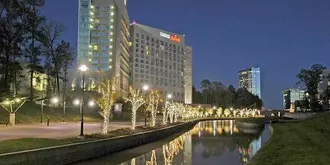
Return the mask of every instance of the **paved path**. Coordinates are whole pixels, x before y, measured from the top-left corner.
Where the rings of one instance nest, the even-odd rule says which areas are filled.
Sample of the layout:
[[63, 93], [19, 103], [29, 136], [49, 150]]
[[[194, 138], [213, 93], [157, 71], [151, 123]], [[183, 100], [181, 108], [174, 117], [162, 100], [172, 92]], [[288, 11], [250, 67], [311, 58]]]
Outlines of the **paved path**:
[[[50, 138], [57, 139], [73, 137], [78, 136], [80, 133], [80, 122], [76, 122], [78, 123], [51, 123], [49, 127], [43, 124], [20, 125], [18, 125], [14, 127], [9, 127], [1, 126], [0, 129], [0, 141], [13, 139], [28, 138]], [[84, 133], [87, 134], [96, 133], [100, 133], [101, 131], [101, 123], [84, 123]], [[131, 126], [130, 122], [125, 121], [123, 122], [112, 122], [111, 121], [109, 130], [113, 130], [121, 128], [126, 128]], [[141, 122], [138, 122], [137, 125], [142, 125], [145, 123]]]

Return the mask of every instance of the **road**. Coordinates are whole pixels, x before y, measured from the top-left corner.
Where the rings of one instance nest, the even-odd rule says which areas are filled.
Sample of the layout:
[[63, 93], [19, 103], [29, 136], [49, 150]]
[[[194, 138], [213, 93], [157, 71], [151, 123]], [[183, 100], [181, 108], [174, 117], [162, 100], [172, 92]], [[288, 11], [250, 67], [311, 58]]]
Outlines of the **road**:
[[[0, 141], [7, 140], [25, 138], [45, 138], [58, 139], [74, 137], [78, 136], [80, 133], [80, 122], [76, 122], [78, 123], [51, 123], [49, 127], [44, 124], [38, 124], [22, 125], [18, 125], [14, 127], [10, 127], [2, 126], [0, 128]], [[101, 131], [101, 123], [84, 123], [84, 134], [100, 133]], [[121, 121], [123, 122], [111, 122], [109, 128], [110, 126], [109, 130], [113, 130], [121, 128], [126, 128], [131, 126], [131, 122], [125, 121]], [[138, 122], [137, 125], [142, 125], [145, 123], [141, 122]]]

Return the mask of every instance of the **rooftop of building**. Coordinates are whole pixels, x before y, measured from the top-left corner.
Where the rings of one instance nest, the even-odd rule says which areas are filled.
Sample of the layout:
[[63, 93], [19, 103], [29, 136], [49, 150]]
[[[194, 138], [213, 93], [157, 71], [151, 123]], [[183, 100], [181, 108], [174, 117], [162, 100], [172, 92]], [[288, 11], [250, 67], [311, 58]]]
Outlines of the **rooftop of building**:
[[260, 67], [253, 67], [249, 68], [238, 71], [238, 73], [249, 71], [252, 71], [252, 69], [259, 69], [260, 71]]
[[138, 26], [138, 27], [147, 29], [153, 31], [158, 32], [162, 32], [171, 34], [175, 34], [181, 37], [185, 37], [185, 34], [177, 33], [178, 32], [173, 32], [166, 30], [158, 28], [153, 27], [148, 25], [138, 23], [134, 21], [131, 25], [132, 26]]

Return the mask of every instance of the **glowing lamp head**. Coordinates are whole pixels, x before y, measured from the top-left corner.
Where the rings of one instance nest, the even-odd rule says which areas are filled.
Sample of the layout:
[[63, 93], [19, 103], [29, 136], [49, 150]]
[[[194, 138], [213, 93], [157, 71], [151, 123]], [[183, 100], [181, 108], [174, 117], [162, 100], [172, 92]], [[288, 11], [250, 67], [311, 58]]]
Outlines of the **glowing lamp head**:
[[59, 101], [60, 100], [56, 97], [53, 97], [51, 100], [51, 101], [53, 104], [57, 104]]
[[79, 68], [80, 71], [85, 72], [89, 69], [88, 68], [86, 65], [81, 65]]
[[172, 97], [172, 94], [168, 94], [167, 97], [169, 99], [173, 98]]
[[95, 102], [92, 100], [91, 99], [88, 103], [89, 108], [90, 107], [94, 107], [95, 106]]
[[144, 85], [143, 88], [144, 92], [145, 91], [149, 90], [149, 86], [148, 85]]
[[15, 101], [16, 102], [18, 103], [22, 101], [21, 100], [20, 98], [16, 98]]
[[8, 100], [4, 101], [5, 106], [6, 105], [9, 105], [11, 103], [9, 102], [11, 101]]
[[213, 106], [214, 111], [217, 107], [215, 106]]
[[80, 104], [80, 100], [79, 99], [75, 99], [73, 102], [74, 105], [79, 105]]

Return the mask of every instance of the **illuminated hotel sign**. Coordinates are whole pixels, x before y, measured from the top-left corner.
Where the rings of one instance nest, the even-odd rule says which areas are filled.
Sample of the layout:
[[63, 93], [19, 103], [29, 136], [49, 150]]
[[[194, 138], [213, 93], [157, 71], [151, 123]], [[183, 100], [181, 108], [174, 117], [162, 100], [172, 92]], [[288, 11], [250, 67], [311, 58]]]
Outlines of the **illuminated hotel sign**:
[[177, 35], [173, 34], [175, 35], [171, 35], [161, 32], [160, 31], [160, 36], [161, 36], [170, 40], [174, 42], [176, 42], [180, 43], [181, 42], [181, 38]]

